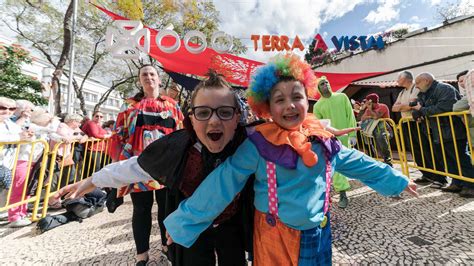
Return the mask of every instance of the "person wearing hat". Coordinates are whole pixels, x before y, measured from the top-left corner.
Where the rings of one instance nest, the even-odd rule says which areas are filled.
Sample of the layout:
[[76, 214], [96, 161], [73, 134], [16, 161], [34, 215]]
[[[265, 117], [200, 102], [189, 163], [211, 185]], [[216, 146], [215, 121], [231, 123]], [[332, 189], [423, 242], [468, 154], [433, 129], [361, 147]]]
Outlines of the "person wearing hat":
[[[393, 166], [391, 157], [389, 140], [393, 135], [392, 131], [389, 125], [385, 123], [378, 123], [376, 127], [373, 132], [376, 144], [386, 164]], [[379, 97], [376, 93], [372, 93], [366, 96], [367, 106], [366, 110], [364, 114], [361, 119], [363, 121], [370, 119], [376, 120], [386, 118], [390, 118], [388, 106], [384, 104], [379, 102]]]

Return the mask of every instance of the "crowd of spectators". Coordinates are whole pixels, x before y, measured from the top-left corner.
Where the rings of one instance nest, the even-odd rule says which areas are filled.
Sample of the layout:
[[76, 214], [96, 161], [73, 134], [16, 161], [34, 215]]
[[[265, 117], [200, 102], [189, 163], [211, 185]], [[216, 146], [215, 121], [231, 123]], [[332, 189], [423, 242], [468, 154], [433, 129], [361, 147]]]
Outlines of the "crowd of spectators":
[[[471, 109], [466, 82], [469, 73], [472, 77], [472, 72], [464, 71], [457, 75], [458, 88], [438, 80], [430, 73], [426, 72], [420, 73], [416, 77], [409, 71], [403, 71], [398, 74], [397, 85], [403, 88], [391, 109], [392, 112], [400, 112], [402, 118], [407, 118], [408, 122], [402, 124], [403, 141], [407, 153], [411, 154], [413, 160], [421, 169], [422, 177], [414, 181], [419, 184], [426, 184], [433, 188], [449, 192], [458, 193], [462, 197], [470, 198], [474, 197], [474, 183], [454, 178], [449, 184], [447, 176], [438, 172], [444, 172], [457, 176], [461, 176], [471, 181], [474, 177], [474, 170], [471, 151], [468, 144], [468, 138], [474, 144], [474, 122], [471, 116], [459, 116], [455, 115], [436, 118], [432, 116], [450, 112], [457, 112]], [[354, 102], [354, 111], [356, 118], [361, 124], [364, 135], [372, 137], [368, 139], [368, 148], [372, 154], [381, 154], [385, 162], [391, 165], [389, 140], [393, 137], [391, 126], [380, 122], [382, 118], [390, 118], [388, 106], [378, 102], [379, 98], [377, 94], [371, 93], [361, 102]]]
[[[10, 142], [25, 141], [19, 144], [6, 144], [0, 146], [0, 206], [10, 205], [24, 200], [37, 193], [40, 164], [44, 160], [51, 161], [51, 154], [45, 153], [48, 158], [44, 158], [45, 145], [40, 141], [34, 140], [43, 140], [50, 146], [48, 151], [52, 151], [57, 143], [61, 143], [58, 147], [53, 177], [50, 189], [54, 191], [74, 181], [81, 169], [76, 169], [75, 165], [93, 156], [91, 161], [100, 160], [105, 149], [105, 144], [96, 140], [109, 138], [113, 134], [102, 127], [102, 113], [96, 112], [91, 120], [77, 114], [65, 114], [63, 119], [54, 116], [43, 109], [26, 100], [14, 100], [4, 97], [0, 97], [0, 142]], [[0, 219], [8, 219], [10, 227], [20, 227], [30, 225], [31, 221], [28, 216], [28, 204], [24, 204], [11, 208], [6, 213], [0, 213]], [[94, 169], [86, 167], [81, 175], [87, 177]], [[101, 161], [95, 161], [95, 169], [100, 169]], [[44, 179], [43, 190], [50, 180]], [[93, 140], [91, 145], [83, 144], [89, 140]], [[108, 126], [113, 125], [113, 121], [108, 121]]]

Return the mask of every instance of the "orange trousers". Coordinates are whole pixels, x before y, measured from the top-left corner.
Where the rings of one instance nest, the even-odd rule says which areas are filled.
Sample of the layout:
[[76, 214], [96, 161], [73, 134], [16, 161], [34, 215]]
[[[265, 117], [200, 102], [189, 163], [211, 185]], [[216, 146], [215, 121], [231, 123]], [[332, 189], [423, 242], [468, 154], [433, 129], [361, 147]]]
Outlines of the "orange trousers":
[[266, 214], [256, 210], [255, 212], [253, 244], [254, 256], [253, 265], [258, 266], [289, 265], [297, 266], [300, 250], [300, 241], [301, 231], [287, 227], [278, 218], [276, 221], [276, 226], [269, 225], [266, 221]]

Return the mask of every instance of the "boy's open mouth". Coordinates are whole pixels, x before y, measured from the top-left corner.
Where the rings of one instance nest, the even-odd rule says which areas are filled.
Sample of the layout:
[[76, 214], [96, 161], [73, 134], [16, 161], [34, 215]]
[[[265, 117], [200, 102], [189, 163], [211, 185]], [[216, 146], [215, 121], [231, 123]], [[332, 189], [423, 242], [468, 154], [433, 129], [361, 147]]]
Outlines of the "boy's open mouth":
[[208, 138], [209, 138], [213, 141], [218, 141], [223, 135], [223, 133], [221, 132], [210, 132], [208, 133], [207, 134]]

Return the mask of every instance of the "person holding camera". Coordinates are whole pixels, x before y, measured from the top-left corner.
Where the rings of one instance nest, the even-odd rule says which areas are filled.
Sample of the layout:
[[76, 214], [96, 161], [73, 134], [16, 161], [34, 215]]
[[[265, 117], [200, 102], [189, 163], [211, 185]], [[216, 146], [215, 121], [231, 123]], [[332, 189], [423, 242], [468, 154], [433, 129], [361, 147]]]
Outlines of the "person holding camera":
[[[402, 124], [403, 135], [406, 152], [411, 152], [413, 159], [418, 166], [433, 169], [432, 157], [429, 148], [429, 143], [427, 138], [423, 133], [418, 134], [418, 129], [415, 121], [411, 120], [407, 123]], [[399, 93], [395, 104], [392, 107], [392, 112], [400, 112], [403, 119], [404, 118], [412, 118], [412, 113], [413, 107], [417, 105], [417, 99], [419, 91], [415, 86], [413, 74], [409, 71], [403, 71], [398, 74], [397, 82], [398, 86], [405, 88]], [[439, 175], [422, 170], [421, 169], [422, 177], [413, 181], [419, 185], [425, 184], [430, 184], [431, 182], [444, 179], [444, 177]], [[436, 183], [432, 186], [438, 187]], [[425, 124], [420, 124], [421, 128]]]
[[373, 134], [375, 143], [371, 148], [375, 151], [379, 150], [382, 156], [385, 163], [392, 167], [393, 167], [391, 155], [390, 139], [393, 137], [393, 131], [389, 124], [384, 121], [379, 120], [381, 119], [390, 118], [389, 109], [387, 105], [379, 102], [379, 96], [375, 93], [368, 94], [365, 99], [366, 101], [366, 109], [362, 117], [361, 116], [361, 121], [372, 120], [377, 120], [375, 121], [377, 124], [373, 130]]

